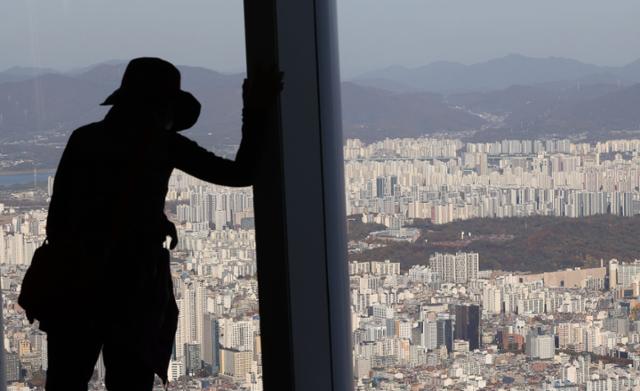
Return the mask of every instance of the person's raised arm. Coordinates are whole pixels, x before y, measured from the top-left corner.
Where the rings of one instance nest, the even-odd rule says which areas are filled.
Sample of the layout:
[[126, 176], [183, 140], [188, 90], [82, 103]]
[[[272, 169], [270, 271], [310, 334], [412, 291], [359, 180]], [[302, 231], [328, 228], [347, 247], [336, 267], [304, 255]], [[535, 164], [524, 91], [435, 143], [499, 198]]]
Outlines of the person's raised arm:
[[190, 175], [205, 181], [225, 186], [240, 187], [253, 185], [255, 179], [257, 163], [261, 152], [262, 141], [264, 134], [263, 127], [270, 109], [275, 103], [278, 94], [282, 87], [282, 74], [278, 72], [270, 72], [259, 75], [255, 80], [246, 79], [243, 86], [242, 140], [234, 161], [222, 158], [203, 148], [193, 141], [176, 133], [174, 139], [174, 166]]

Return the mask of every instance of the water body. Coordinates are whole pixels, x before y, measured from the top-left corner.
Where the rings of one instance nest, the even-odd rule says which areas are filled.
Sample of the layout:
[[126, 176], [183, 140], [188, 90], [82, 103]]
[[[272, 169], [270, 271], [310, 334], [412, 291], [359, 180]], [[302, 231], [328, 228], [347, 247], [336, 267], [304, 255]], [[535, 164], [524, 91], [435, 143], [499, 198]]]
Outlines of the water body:
[[[33, 172], [29, 173], [9, 174], [0, 174], [0, 187], [16, 185], [25, 185], [34, 183], [34, 173]], [[46, 170], [42, 171], [38, 171], [35, 178], [37, 183], [46, 182], [48, 177], [55, 174], [55, 170]]]

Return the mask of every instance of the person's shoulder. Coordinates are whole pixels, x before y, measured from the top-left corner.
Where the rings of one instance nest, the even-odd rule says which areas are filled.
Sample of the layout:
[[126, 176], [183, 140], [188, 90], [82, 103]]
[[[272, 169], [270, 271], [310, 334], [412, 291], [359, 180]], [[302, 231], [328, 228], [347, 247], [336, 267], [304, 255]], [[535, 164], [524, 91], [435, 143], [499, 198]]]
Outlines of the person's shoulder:
[[72, 132], [71, 136], [82, 137], [86, 137], [104, 131], [104, 125], [103, 121], [93, 122], [94, 123], [87, 124], [76, 129]]

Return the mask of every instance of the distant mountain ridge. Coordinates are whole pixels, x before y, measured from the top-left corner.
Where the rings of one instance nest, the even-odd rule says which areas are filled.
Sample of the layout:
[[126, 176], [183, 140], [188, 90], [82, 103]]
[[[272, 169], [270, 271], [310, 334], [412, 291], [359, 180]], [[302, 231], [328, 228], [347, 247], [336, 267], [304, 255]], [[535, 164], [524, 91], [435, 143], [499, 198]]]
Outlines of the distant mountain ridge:
[[342, 83], [343, 123], [345, 136], [369, 141], [383, 139], [392, 135], [398, 135], [402, 137], [418, 137], [424, 135], [427, 131], [443, 133], [478, 129], [485, 125], [486, 121], [480, 117], [446, 103], [442, 95], [422, 92], [408, 93], [394, 93], [389, 91], [363, 86], [348, 82]]
[[53, 73], [59, 73], [55, 70], [48, 68], [26, 67], [15, 66], [0, 72], [0, 83], [19, 81], [25, 80], [39, 76], [44, 74]]
[[[0, 82], [0, 140], [7, 137], [22, 137], [56, 131], [69, 131], [86, 123], [98, 120], [104, 116], [107, 109], [98, 105], [119, 85], [126, 63], [110, 63], [98, 64], [80, 71], [66, 73], [53, 73], [43, 72], [31, 78], [7, 82]], [[442, 95], [421, 92], [402, 94], [346, 82], [342, 84], [343, 100], [343, 120], [345, 137], [357, 137], [369, 141], [396, 135], [415, 137], [433, 132], [470, 130], [483, 126], [485, 122], [482, 118], [446, 104]], [[214, 144], [234, 144], [240, 141], [241, 113], [241, 87], [244, 74], [224, 74], [200, 67], [180, 66], [183, 88], [193, 93], [201, 101], [203, 108], [199, 122], [187, 133], [208, 147]]]
[[[110, 93], [118, 88], [126, 63], [103, 63], [78, 72], [62, 73], [38, 72], [35, 76], [0, 83], [0, 138], [36, 135], [54, 131], [69, 131], [82, 125], [102, 118], [108, 108], [98, 106]], [[197, 67], [181, 66], [184, 88], [193, 92], [203, 103], [204, 108], [194, 133], [201, 136], [216, 131], [216, 142], [223, 144], [237, 143], [240, 134], [241, 86], [244, 75], [227, 75]], [[3, 72], [0, 76], [0, 80], [8, 79]]]
[[[632, 136], [640, 136], [640, 85], [627, 80], [640, 79], [640, 60], [619, 68], [601, 67], [564, 59], [533, 59], [513, 54], [506, 57], [468, 66], [447, 62], [439, 62], [420, 69], [423, 75], [443, 74], [437, 82], [444, 86], [453, 84], [473, 86], [472, 75], [485, 74], [483, 83], [477, 90], [445, 93], [421, 90], [420, 83], [406, 68], [393, 67], [376, 76], [376, 87], [362, 80], [342, 83], [342, 112], [343, 134], [345, 138], [357, 137], [367, 142], [396, 137], [414, 137], [437, 134], [483, 141], [511, 138], [538, 138], [579, 136], [591, 139]], [[62, 132], [66, 133], [84, 124], [101, 119], [108, 109], [99, 105], [119, 84], [126, 64], [117, 60], [64, 73], [38, 68], [14, 68], [0, 73], [0, 142]], [[244, 74], [225, 74], [199, 67], [181, 66], [184, 88], [194, 93], [203, 104], [201, 119], [187, 134], [205, 146], [238, 144], [241, 132], [241, 87]], [[405, 79], [389, 80], [384, 77], [401, 73]], [[504, 88], [489, 89], [489, 87], [519, 81]]]
[[394, 91], [401, 92], [421, 90], [448, 94], [453, 93], [487, 91], [503, 89], [515, 85], [530, 85], [569, 80], [580, 80], [584, 83], [595, 82], [603, 78], [619, 81], [624, 84], [640, 83], [640, 59], [622, 67], [599, 66], [570, 59], [555, 57], [541, 58], [529, 57], [517, 54], [511, 54], [503, 57], [469, 65], [442, 61], [415, 68], [396, 66], [366, 73], [352, 79], [357, 83], [374, 87], [395, 86]]
[[614, 84], [599, 84], [587, 85], [558, 83], [551, 86], [513, 86], [503, 90], [480, 93], [457, 94], [448, 96], [447, 101], [451, 104], [463, 107], [469, 111], [489, 113], [504, 117], [503, 122], [481, 134], [477, 134], [481, 139], [563, 137], [582, 135], [589, 140], [617, 137], [621, 137], [620, 132], [635, 132], [635, 137], [640, 137], [640, 83], [629, 86], [622, 86]]

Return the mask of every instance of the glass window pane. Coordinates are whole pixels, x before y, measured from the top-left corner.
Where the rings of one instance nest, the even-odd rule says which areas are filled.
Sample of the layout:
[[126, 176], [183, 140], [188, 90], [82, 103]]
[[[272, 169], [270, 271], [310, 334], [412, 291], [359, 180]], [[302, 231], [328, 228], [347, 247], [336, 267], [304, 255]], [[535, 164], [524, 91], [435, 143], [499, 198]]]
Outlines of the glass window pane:
[[636, 383], [640, 264], [636, 234], [640, 204], [638, 152], [640, 147], [639, 87], [638, 3], [624, 0], [614, 5], [591, 1], [402, 1], [393, 3], [357, 0], [339, 2], [346, 195], [348, 222], [355, 388], [359, 390], [506, 389], [596, 389], [613, 383], [625, 387]]
[[[8, 384], [26, 383], [41, 390], [49, 361], [46, 335], [28, 323], [17, 301], [21, 281], [36, 249], [44, 241], [48, 209], [59, 159], [72, 131], [80, 126], [102, 119], [110, 108], [98, 105], [119, 86], [128, 60], [143, 56], [160, 57], [177, 65], [182, 75], [182, 88], [192, 93], [202, 104], [201, 116], [194, 127], [181, 133], [219, 156], [233, 159], [241, 139], [242, 84], [245, 70], [243, 7], [239, 1], [138, 1], [92, 2], [56, 0], [47, 2], [6, 2], [0, 5], [0, 45], [3, 49], [0, 68], [0, 263], [3, 302], [4, 342]], [[174, 169], [168, 184], [164, 213], [176, 226], [179, 242], [171, 254], [171, 276], [179, 314], [176, 336], [168, 372], [170, 389], [183, 384], [200, 389], [262, 389], [259, 317], [252, 189], [216, 186]], [[128, 194], [139, 206], [121, 216], [122, 230], [145, 223], [137, 212], [147, 200]], [[90, 382], [90, 389], [104, 389], [105, 363], [101, 354]], [[68, 319], [67, 329], [88, 332], [88, 326], [80, 319]], [[90, 219], [83, 224], [87, 231], [95, 230], [101, 222]], [[101, 182], [100, 173], [90, 173], [86, 183]], [[61, 306], [74, 305], [74, 296], [62, 297]], [[63, 287], [74, 276], [64, 275], [58, 283]], [[78, 348], [78, 342], [69, 340], [66, 347], [71, 351]], [[121, 272], [123, 277], [132, 272], [123, 263]], [[121, 190], [129, 185], [120, 182]]]

